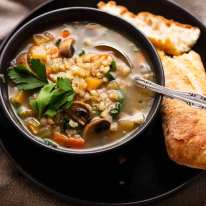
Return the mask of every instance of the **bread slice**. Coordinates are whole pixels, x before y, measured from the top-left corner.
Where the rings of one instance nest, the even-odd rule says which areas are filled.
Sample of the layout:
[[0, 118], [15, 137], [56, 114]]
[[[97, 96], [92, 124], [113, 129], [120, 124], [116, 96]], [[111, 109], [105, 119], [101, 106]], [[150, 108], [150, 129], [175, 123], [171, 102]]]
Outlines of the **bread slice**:
[[[206, 110], [200, 109], [195, 108], [190, 106], [183, 102], [174, 99], [164, 98], [162, 107], [163, 119], [163, 127], [166, 145], [168, 153], [171, 159], [180, 164], [191, 167], [197, 168], [206, 169]], [[200, 57], [196, 52], [192, 51], [187, 54], [182, 55], [177, 57], [169, 57], [164, 54], [164, 52], [159, 52], [163, 65], [165, 73], [166, 82], [166, 86], [177, 90], [186, 91], [192, 91], [206, 96], [206, 77], [205, 70]]]
[[115, 15], [119, 16], [128, 21], [135, 26], [145, 34], [151, 41], [156, 47], [171, 55], [179, 55], [183, 53], [188, 52], [197, 41], [200, 35], [200, 31], [199, 28], [190, 25], [184, 24], [179, 23], [172, 20], [169, 20], [161, 16], [155, 15], [151, 13], [147, 12], [142, 12], [135, 14], [129, 11], [126, 7], [118, 5], [113, 1], [109, 1], [108, 3], [100, 2], [97, 4], [98, 8], [105, 11]]

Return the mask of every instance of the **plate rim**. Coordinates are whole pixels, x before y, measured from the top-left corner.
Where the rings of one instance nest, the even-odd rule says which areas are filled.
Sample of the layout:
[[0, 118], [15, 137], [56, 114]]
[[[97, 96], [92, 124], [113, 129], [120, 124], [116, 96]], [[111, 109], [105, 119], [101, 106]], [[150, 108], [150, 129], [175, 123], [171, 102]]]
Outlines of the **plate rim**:
[[[61, 199], [70, 203], [74, 203], [85, 206], [120, 206], [144, 205], [146, 204], [153, 203], [153, 202], [165, 199], [169, 196], [178, 192], [182, 190], [187, 186], [188, 186], [193, 182], [198, 179], [203, 175], [205, 174], [205, 172], [200, 170], [199, 174], [195, 175], [195, 176], [179, 185], [168, 191], [150, 198], [144, 199], [139, 201], [125, 202], [114, 203], [102, 202], [97, 202], [80, 199], [65, 195], [60, 193], [61, 192], [56, 191], [42, 183], [30, 174], [24, 170], [20, 164], [16, 162], [16, 161], [9, 152], [6, 148], [0, 136], [0, 145], [1, 147], [3, 152], [5, 153], [9, 160], [19, 172], [37, 186], [50, 194], [53, 194]], [[30, 16], [35, 12], [36, 12], [49, 4], [54, 2], [56, 0], [47, 0], [39, 5], [33, 9], [14, 27], [4, 38], [0, 45], [0, 53], [4, 47], [6, 43], [11, 37], [13, 33], [14, 32], [25, 22], [29, 21]], [[199, 17], [198, 17], [192, 12], [185, 8], [180, 4], [171, 0], [158, 0], [164, 4], [168, 4], [173, 6], [181, 10], [193, 19], [197, 24], [201, 25], [201, 30], [203, 29], [206, 34], [206, 24], [201, 21]], [[61, 7], [64, 8], [66, 7]]]
[[85, 206], [130, 206], [137, 205], [139, 206], [147, 204], [165, 199], [169, 196], [178, 192], [182, 190], [187, 186], [188, 186], [193, 182], [198, 179], [206, 173], [203, 171], [199, 171], [201, 172], [190, 179], [169, 191], [153, 197], [146, 199], [138, 201], [128, 202], [110, 203], [89, 201], [87, 200], [75, 198], [59, 193], [61, 192], [56, 191], [45, 185], [41, 183], [31, 175], [22, 168], [20, 164], [18, 164], [12, 156], [7, 150], [4, 145], [1, 139], [0, 140], [0, 145], [2, 149], [3, 152], [5, 153], [9, 160], [20, 173], [30, 181], [40, 188], [49, 193], [49, 194], [53, 194], [57, 197], [65, 201], [70, 203], [74, 203]]

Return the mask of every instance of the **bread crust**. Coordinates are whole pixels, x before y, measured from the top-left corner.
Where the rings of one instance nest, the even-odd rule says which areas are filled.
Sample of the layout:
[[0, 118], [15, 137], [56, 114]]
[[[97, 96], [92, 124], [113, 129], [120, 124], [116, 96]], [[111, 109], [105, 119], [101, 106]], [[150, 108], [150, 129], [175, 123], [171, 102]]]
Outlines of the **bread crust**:
[[[206, 169], [206, 110], [194, 108], [181, 101], [167, 98], [164, 97], [162, 107], [163, 125], [163, 129], [165, 138], [165, 142], [168, 154], [170, 158], [179, 164], [195, 168]], [[159, 53], [162, 61], [165, 73], [166, 81], [166, 86], [177, 90], [186, 91], [190, 91], [197, 92], [201, 94], [206, 95], [206, 76], [203, 64], [199, 55], [196, 52], [192, 51], [190, 53], [177, 57], [172, 58], [167, 56], [162, 52]]]
[[106, 11], [114, 15], [118, 15], [128, 21], [135, 26], [145, 34], [151, 41], [156, 47], [171, 55], [179, 55], [183, 53], [188, 52], [197, 41], [200, 35], [200, 31], [199, 28], [186, 24], [179, 23], [173, 20], [170, 20], [158, 15], [153, 14], [149, 12], [142, 12], [135, 14], [131, 12], [125, 7], [117, 4], [113, 1], [109, 1], [108, 3], [100, 2], [97, 5], [99, 9]]

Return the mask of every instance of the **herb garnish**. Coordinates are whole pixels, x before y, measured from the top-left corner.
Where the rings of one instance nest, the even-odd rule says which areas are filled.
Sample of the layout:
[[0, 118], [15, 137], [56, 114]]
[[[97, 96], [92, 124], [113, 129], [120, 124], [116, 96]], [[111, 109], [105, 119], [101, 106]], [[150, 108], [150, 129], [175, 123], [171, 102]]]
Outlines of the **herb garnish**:
[[121, 92], [120, 90], [121, 94], [121, 98], [120, 96], [119, 101], [115, 104], [114, 108], [111, 109], [109, 113], [113, 118], [116, 118], [122, 110], [123, 108], [124, 102], [124, 98], [122, 90]]
[[44, 138], [46, 139], [43, 139], [44, 144], [47, 144], [45, 145], [50, 146], [56, 148], [59, 146], [51, 140], [49, 139]]
[[115, 72], [117, 68], [116, 63], [117, 62], [113, 60], [110, 65], [110, 70], [111, 72]]
[[15, 83], [19, 90], [31, 90], [42, 87], [46, 84], [48, 83], [46, 76], [46, 70], [45, 65], [40, 62], [40, 60], [34, 59], [33, 58], [30, 62], [30, 68], [25, 67], [27, 66], [22, 65], [18, 65], [10, 68], [8, 72], [8, 75], [12, 82]]
[[109, 71], [109, 72], [106, 73], [105, 76], [109, 81], [115, 80], [115, 78], [113, 74]]
[[115, 77], [112, 72], [115, 72], [117, 68], [116, 64], [117, 63], [113, 60], [110, 65], [110, 69], [105, 75], [106, 78], [110, 81], [115, 80]]
[[86, 54], [85, 50], [82, 49], [80, 53], [79, 54], [80, 57]]
[[53, 117], [60, 111], [63, 109], [69, 109], [73, 102], [73, 101], [75, 94], [72, 87], [71, 82], [69, 79], [63, 78], [58, 78], [56, 83], [50, 83], [46, 85], [41, 89], [37, 98], [36, 99], [32, 99], [31, 98], [30, 103], [33, 109], [37, 111], [40, 117], [44, 115], [46, 116]]
[[55, 43], [55, 44], [58, 48], [62, 40], [60, 39], [58, 39]]

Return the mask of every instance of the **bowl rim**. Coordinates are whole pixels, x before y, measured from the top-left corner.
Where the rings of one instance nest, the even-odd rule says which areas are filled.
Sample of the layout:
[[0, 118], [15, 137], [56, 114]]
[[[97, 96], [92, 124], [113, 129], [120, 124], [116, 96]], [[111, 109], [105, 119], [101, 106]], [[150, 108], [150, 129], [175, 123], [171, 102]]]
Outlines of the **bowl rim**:
[[[98, 154], [114, 150], [128, 143], [144, 132], [155, 118], [160, 108], [162, 100], [162, 95], [156, 94], [154, 98], [154, 101], [149, 112], [147, 116], [148, 117], [142, 125], [135, 131], [131, 134], [124, 138], [120, 138], [117, 140], [108, 144], [91, 148], [82, 149], [58, 148], [52, 147], [47, 145], [41, 141], [36, 136], [31, 134], [22, 127], [24, 126], [19, 125], [11, 115], [6, 105], [1, 85], [0, 86], [0, 98], [1, 106], [5, 115], [9, 121], [18, 131], [22, 133], [23, 136], [35, 144], [48, 150], [54, 152], [59, 152], [64, 154], [83, 155]], [[30, 25], [41, 20], [42, 18], [46, 18], [48, 16], [67, 11], [75, 11], [82, 10], [90, 12], [95, 12], [99, 15], [104, 14], [125, 24], [133, 30], [147, 45], [148, 49], [143, 47], [146, 53], [150, 53], [152, 61], [157, 63], [159, 79], [161, 85], [165, 85], [165, 79], [163, 67], [161, 61], [157, 52], [155, 48], [148, 38], [138, 29], [134, 26], [122, 18], [101, 10], [95, 8], [89, 7], [66, 7], [54, 10], [42, 14], [33, 18], [22, 26], [12, 34], [10, 38], [5, 43], [4, 47], [0, 55], [0, 66], [5, 54], [10, 46], [10, 44], [16, 36], [20, 33]], [[96, 22], [98, 23], [98, 19]]]

